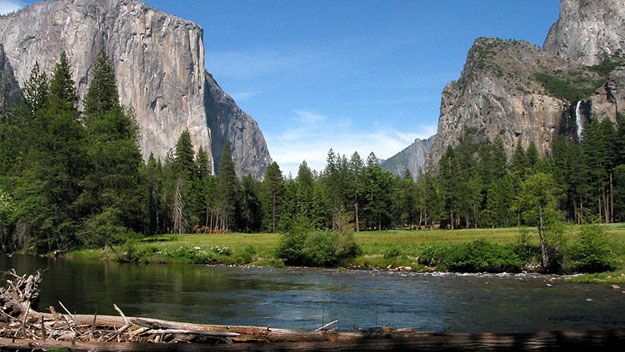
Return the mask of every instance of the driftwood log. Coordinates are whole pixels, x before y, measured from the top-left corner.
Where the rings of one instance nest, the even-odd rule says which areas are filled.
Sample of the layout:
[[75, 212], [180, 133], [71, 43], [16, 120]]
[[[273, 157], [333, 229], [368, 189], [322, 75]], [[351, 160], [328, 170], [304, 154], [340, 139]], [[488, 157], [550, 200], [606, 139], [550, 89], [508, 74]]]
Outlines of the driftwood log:
[[41, 313], [30, 308], [38, 297], [38, 285], [41, 280], [40, 273], [26, 277], [9, 271], [8, 288], [0, 289], [0, 350], [46, 350], [64, 348], [77, 351], [138, 351], [143, 350], [166, 351], [199, 351], [208, 350], [263, 351], [268, 350], [291, 351], [324, 351], [435, 350], [538, 350], [580, 348], [603, 349], [621, 346], [625, 343], [625, 329], [606, 331], [582, 332], [559, 332], [499, 334], [426, 333], [403, 329], [378, 328], [347, 332], [327, 329], [337, 322], [336, 320], [314, 331], [308, 331], [246, 326], [204, 325], [144, 318], [128, 317], [115, 305], [118, 316], [82, 315], [73, 314], [59, 301], [60, 306], [66, 314], [58, 313], [55, 308], [49, 307], [50, 313]]

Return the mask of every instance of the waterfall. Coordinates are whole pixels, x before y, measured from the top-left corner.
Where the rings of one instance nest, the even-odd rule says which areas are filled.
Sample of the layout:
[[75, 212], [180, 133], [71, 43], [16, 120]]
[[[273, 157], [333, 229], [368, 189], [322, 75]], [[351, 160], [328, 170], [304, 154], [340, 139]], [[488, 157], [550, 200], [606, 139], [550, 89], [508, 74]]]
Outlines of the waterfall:
[[583, 101], [578, 101], [577, 104], [575, 113], [576, 117], [577, 133], [578, 139], [581, 139], [581, 136], [583, 131], [584, 115], [583, 117], [582, 105]]

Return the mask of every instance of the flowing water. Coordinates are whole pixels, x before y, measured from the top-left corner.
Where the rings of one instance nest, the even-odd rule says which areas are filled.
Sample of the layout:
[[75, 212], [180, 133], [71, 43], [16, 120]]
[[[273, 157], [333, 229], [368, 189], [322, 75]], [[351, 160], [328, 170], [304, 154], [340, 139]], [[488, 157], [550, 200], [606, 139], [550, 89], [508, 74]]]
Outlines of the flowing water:
[[0, 271], [14, 267], [21, 274], [44, 269], [39, 311], [60, 301], [74, 313], [117, 315], [111, 306], [115, 303], [128, 315], [210, 324], [247, 325], [313, 329], [335, 319], [340, 321], [340, 329], [381, 326], [409, 327], [425, 331], [482, 332], [527, 332], [570, 329], [579, 330], [625, 328], [625, 294], [606, 285], [572, 284], [559, 279], [547, 286], [550, 277], [519, 275], [442, 275], [408, 274], [366, 271], [340, 271], [334, 270], [214, 267], [191, 265], [140, 265], [93, 261], [69, 260], [16, 255], [12, 257], [0, 257]]

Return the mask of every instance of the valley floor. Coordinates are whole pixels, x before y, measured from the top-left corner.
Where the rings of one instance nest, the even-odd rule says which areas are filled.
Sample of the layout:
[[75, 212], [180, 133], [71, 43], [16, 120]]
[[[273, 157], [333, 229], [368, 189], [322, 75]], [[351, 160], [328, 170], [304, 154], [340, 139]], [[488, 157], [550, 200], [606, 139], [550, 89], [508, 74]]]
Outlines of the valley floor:
[[[281, 235], [273, 233], [231, 233], [227, 234], [201, 234], [163, 235], [141, 239], [121, 246], [109, 247], [102, 249], [84, 249], [68, 253], [68, 257], [108, 260], [133, 261], [149, 263], [223, 264], [228, 265], [283, 266], [283, 262], [275, 257], [275, 251], [280, 242]], [[520, 230], [529, 230], [531, 243], [538, 244], [538, 237], [534, 228], [514, 228], [497, 229], [425, 230], [402, 231], [404, 230], [358, 232], [354, 234], [355, 239], [362, 249], [362, 255], [342, 263], [345, 268], [368, 269], [381, 269], [407, 271], [444, 271], [445, 268], [425, 266], [419, 263], [418, 253], [425, 246], [448, 245], [466, 243], [480, 239], [499, 244], [512, 244], [518, 241]], [[607, 235], [614, 244], [614, 250], [617, 256], [617, 271], [576, 276], [569, 279], [580, 282], [608, 283], [612, 284], [625, 283], [625, 223], [606, 225]]]

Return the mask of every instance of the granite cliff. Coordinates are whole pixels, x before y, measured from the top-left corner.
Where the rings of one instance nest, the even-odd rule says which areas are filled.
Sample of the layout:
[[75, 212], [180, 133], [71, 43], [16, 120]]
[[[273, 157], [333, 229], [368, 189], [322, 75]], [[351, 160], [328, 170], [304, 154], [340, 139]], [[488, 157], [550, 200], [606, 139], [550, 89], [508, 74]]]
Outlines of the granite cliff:
[[543, 45], [544, 50], [561, 57], [586, 65], [596, 65], [601, 63], [605, 58], [616, 54], [619, 50], [625, 53], [625, 0], [562, 0], [559, 19], [552, 27]]
[[14, 76], [13, 70], [6, 57], [3, 46], [0, 43], [0, 118], [13, 107], [18, 103], [22, 96], [19, 86]]
[[412, 174], [413, 178], [417, 178], [420, 170], [426, 164], [429, 152], [431, 151], [432, 145], [434, 138], [431, 137], [427, 139], [416, 139], [411, 145], [392, 157], [381, 162], [381, 167], [397, 175], [404, 176], [408, 170]]
[[[625, 44], [625, 0], [562, 0], [560, 18], [552, 27], [542, 49], [528, 42], [483, 38], [478, 38], [468, 53], [466, 63], [459, 79], [447, 85], [442, 94], [438, 129], [431, 145], [431, 150], [419, 150], [436, 163], [449, 145], [455, 146], [462, 135], [469, 131], [482, 140], [501, 138], [509, 156], [519, 142], [526, 146], [532, 142], [536, 144], [540, 154], [549, 153], [554, 136], [564, 135], [577, 140], [582, 136], [584, 124], [591, 118], [616, 120], [617, 112], [625, 114], [625, 59], [621, 54]], [[421, 163], [403, 163], [414, 174], [426, 163], [420, 157]], [[404, 155], [401, 160], [418, 160]], [[409, 149], [400, 153], [411, 153]]]
[[203, 147], [208, 150], [214, 163], [218, 162], [226, 142], [231, 144], [238, 175], [251, 174], [259, 178], [271, 160], [264, 138], [255, 121], [239, 109], [234, 102], [218, 85], [204, 67], [203, 29], [195, 23], [164, 13], [136, 0], [56, 0], [37, 3], [15, 13], [0, 17], [0, 43], [4, 45], [7, 58], [13, 67], [18, 82], [23, 86], [36, 60], [46, 72], [51, 72], [61, 52], [66, 51], [73, 69], [73, 77], [81, 97], [86, 93], [95, 57], [103, 50], [111, 57], [117, 77], [121, 103], [134, 109], [140, 130], [140, 147], [145, 158], [151, 153], [163, 159], [182, 132], [188, 128], [195, 148]]

